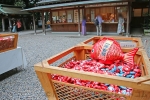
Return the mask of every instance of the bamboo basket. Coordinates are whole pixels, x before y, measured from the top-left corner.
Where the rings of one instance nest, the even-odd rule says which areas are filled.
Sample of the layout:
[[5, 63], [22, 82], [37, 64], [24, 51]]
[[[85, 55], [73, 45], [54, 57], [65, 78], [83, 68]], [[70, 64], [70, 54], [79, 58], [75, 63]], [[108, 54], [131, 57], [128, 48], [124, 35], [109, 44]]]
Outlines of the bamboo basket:
[[93, 37], [88, 39], [80, 43], [83, 44], [89, 44], [93, 45], [94, 44], [99, 40], [105, 37], [109, 37], [114, 39], [118, 41], [119, 42], [121, 47], [124, 48], [130, 48], [139, 47], [143, 47], [142, 41], [141, 38], [134, 37], [130, 37], [118, 36], [95, 36]]
[[0, 34], [0, 53], [3, 52], [17, 48], [18, 36], [18, 34]]
[[[88, 72], [81, 71], [63, 68], [62, 67], [64, 64], [73, 59], [78, 60], [84, 60], [88, 58], [89, 56], [89, 52], [87, 51], [91, 50], [92, 46], [90, 45], [85, 44], [81, 44], [76, 46], [75, 46], [45, 60], [39, 63], [34, 65], [34, 68], [36, 73], [49, 100], [150, 100], [150, 73], [150, 63], [146, 53], [144, 50], [140, 49], [137, 53], [134, 59], [137, 64], [140, 64], [140, 68], [142, 71], [142, 77], [137, 78], [133, 79], [115, 76], [106, 75], [104, 74], [100, 74]], [[58, 81], [54, 80], [53, 81], [50, 75], [52, 74], [56, 74], [80, 79], [87, 80], [104, 83], [113, 84], [120, 86], [124, 86], [132, 88], [133, 90], [132, 94], [129, 96], [121, 94], [105, 91], [100, 90], [81, 86], [76, 85]], [[59, 64], [58, 66], [53, 66], [52, 63], [61, 59], [66, 56], [70, 54], [71, 53], [73, 53], [73, 56], [72, 56], [64, 62]], [[123, 52], [128, 52], [132, 49], [127, 48], [123, 48]], [[114, 97], [113, 99], [109, 97]]]

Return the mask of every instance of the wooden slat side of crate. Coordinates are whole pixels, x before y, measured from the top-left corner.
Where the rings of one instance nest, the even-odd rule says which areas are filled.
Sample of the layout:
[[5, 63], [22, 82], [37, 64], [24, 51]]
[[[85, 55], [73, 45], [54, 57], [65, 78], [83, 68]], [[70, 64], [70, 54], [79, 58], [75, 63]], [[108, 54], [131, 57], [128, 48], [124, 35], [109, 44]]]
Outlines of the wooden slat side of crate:
[[[42, 71], [43, 75], [45, 72], [45, 75], [48, 73], [61, 75], [83, 79], [94, 81], [94, 80], [97, 81], [105, 83], [105, 82], [109, 83], [113, 83], [115, 82], [116, 86], [117, 85], [122, 85], [124, 86], [126, 84], [130, 85], [132, 89], [133, 86], [137, 88], [137, 87], [141, 87], [140, 89], [134, 89], [133, 87], [133, 90], [136, 90], [136, 93], [133, 92], [133, 95], [124, 97], [127, 98], [124, 100], [135, 100], [136, 97], [139, 100], [143, 100], [143, 97], [144, 99], [145, 100], [149, 100], [149, 94], [150, 92], [148, 91], [150, 86], [150, 83], [145, 85], [147, 85], [148, 86], [143, 86], [146, 84], [141, 83], [143, 84], [138, 85], [138, 80], [135, 81], [131, 80], [126, 80], [126, 78], [121, 79], [116, 77], [117, 78], [109, 77], [109, 75], [103, 75], [103, 77], [97, 76], [99, 75], [94, 75], [94, 72], [91, 76], [88, 72], [87, 74], [83, 72], [79, 73], [78, 73], [79, 71], [76, 72], [72, 71], [69, 72], [69, 70], [65, 70], [61, 69], [62, 70], [56, 69], [51, 69], [47, 68], [37, 69], [35, 67], [35, 70], [39, 70]], [[61, 98], [57, 96], [59, 95], [60, 96], [58, 91], [62, 90], [61, 92], [69, 91], [68, 90], [69, 89], [65, 90], [63, 89], [66, 88], [64, 89], [69, 88], [67, 83], [65, 84], [62, 82], [58, 82], [61, 84], [57, 85], [57, 82], [54, 82], [53, 80], [48, 80], [48, 77], [46, 80], [42, 81], [40, 80], [41, 83], [43, 87], [46, 92], [47, 96], [48, 96], [49, 100], [55, 100], [55, 99], [52, 99], [52, 98], [56, 97], [56, 99], [56, 100], [58, 100], [57, 98], [59, 98]], [[118, 95], [120, 95], [117, 97], [121, 97], [123, 96], [118, 94], [112, 93], [112, 94], [109, 92], [104, 91], [99, 93], [101, 93], [101, 94], [105, 92], [105, 94], [108, 94], [106, 95], [112, 96], [113, 94]], [[74, 84], [72, 88], [71, 86], [72, 89], [70, 91], [76, 89], [75, 87], [74, 89]], [[84, 89], [79, 86], [77, 86], [79, 90], [79, 87], [81, 90]], [[51, 83], [51, 81], [54, 83], [52, 84], [51, 85], [51, 86], [47, 83]], [[97, 92], [98, 91], [94, 91], [95, 89], [94, 90], [93, 88], [93, 92]], [[52, 88], [53, 87], [56, 89], [52, 90]], [[84, 90], [86, 91], [90, 90], [88, 89]], [[144, 90], [146, 88], [148, 89], [146, 90]], [[37, 74], [38, 76], [40, 75], [38, 74]], [[120, 83], [118, 84], [116, 84], [116, 83]], [[60, 87], [60, 89], [57, 88]], [[40, 71], [35, 71], [38, 72]], [[46, 77], [47, 77], [47, 76], [43, 76]], [[45, 82], [48, 81], [50, 82]], [[64, 95], [63, 92], [62, 94]], [[148, 78], [150, 78], [149, 76]], [[112, 82], [113, 80], [114, 82]], [[71, 94], [70, 92], [69, 94]], [[142, 91], [141, 89], [142, 88]], [[144, 94], [144, 97], [143, 96]], [[131, 98], [133, 99], [130, 99]]]
[[142, 47], [143, 46], [142, 41], [140, 38], [130, 37], [116, 36], [96, 36], [91, 38], [90, 38], [82, 42], [82, 43], [87, 44], [91, 42], [93, 43], [91, 44], [94, 44], [99, 40], [105, 37], [109, 37], [114, 39], [117, 40], [130, 41], [134, 42], [134, 44], [135, 42], [137, 47]]
[[[64, 100], [85, 100], [89, 99], [94, 100], [99, 100], [103, 98], [105, 98], [105, 100], [107, 99], [108, 100], [113, 100], [108, 97], [114, 96], [114, 100], [116, 96], [116, 98], [122, 97], [128, 99], [126, 100], [130, 100], [130, 96], [125, 95], [121, 94], [117, 94], [113, 92], [100, 90], [92, 88], [90, 88], [82, 86], [71, 84], [63, 82], [59, 82], [59, 81], [52, 80], [53, 83], [55, 87], [56, 91], [58, 95], [58, 98], [61, 100], [61, 99]], [[96, 97], [100, 95], [106, 95], [100, 98]], [[67, 95], [70, 94], [70, 96]]]
[[[139, 100], [142, 100], [144, 97], [144, 100], [149, 100], [149, 97], [145, 94], [149, 94], [150, 92], [150, 81], [149, 83], [150, 76], [145, 76], [138, 78], [134, 79], [130, 79], [122, 77], [113, 76], [101, 74], [87, 72], [74, 70], [62, 68], [54, 66], [50, 66], [50, 64], [61, 58], [65, 56], [69, 53], [74, 52], [76, 59], [79, 60], [85, 59], [86, 51], [87, 50], [91, 49], [91, 47], [89, 46], [76, 46], [78, 47], [73, 47], [63, 52], [48, 59], [43, 61], [44, 62], [35, 65], [34, 68], [36, 72], [40, 72], [46, 75], [48, 73], [52, 74], [56, 74], [80, 79], [94, 81], [99, 82], [124, 86], [133, 88], [133, 93], [130, 97], [128, 96], [126, 96], [126, 100], [134, 100], [138, 97]], [[49, 78], [49, 82], [46, 83], [44, 79], [43, 81], [42, 78], [39, 79], [46, 93], [48, 92], [48, 93], [52, 95], [48, 95], [49, 100], [52, 100], [51, 98], [56, 98], [54, 100], [60, 98], [61, 95], [65, 95], [62, 93], [62, 94], [60, 93], [59, 95], [58, 91], [61, 90], [61, 89], [57, 87], [62, 86], [63, 90], [64, 89], [63, 87], [69, 87], [73, 89], [76, 89], [61, 82], [58, 84]], [[137, 52], [138, 57], [140, 54], [141, 58], [140, 57], [139, 60], [142, 59], [145, 59], [144, 62], [143, 63], [145, 67], [146, 69], [148, 64], [149, 66], [150, 64], [150, 62], [145, 61], [146, 60], [147, 60], [145, 56], [144, 58], [143, 57], [142, 53], [146, 51], [141, 50]], [[124, 52], [127, 52], [131, 50], [132, 49], [123, 49]], [[141, 96], [141, 90], [146, 96], [145, 97]], [[42, 76], [39, 74], [37, 74], [38, 78]], [[137, 96], [137, 93], [140, 93], [140, 96]], [[89, 89], [87, 89], [83, 91], [89, 91]], [[80, 58], [81, 54], [83, 57]], [[64, 90], [64, 92], [67, 91], [69, 90]], [[80, 86], [77, 90], [81, 88]], [[136, 93], [135, 93], [134, 94], [135, 89], [136, 91]], [[137, 60], [138, 60], [138, 58], [136, 58]], [[51, 87], [48, 86], [52, 85], [51, 86]], [[93, 92], [95, 92], [94, 89]], [[47, 78], [46, 81], [48, 80]], [[105, 93], [108, 94], [110, 93]], [[118, 95], [120, 94], [115, 94]], [[137, 61], [139, 62], [141, 61]], [[145, 68], [144, 70], [146, 70]], [[144, 74], [146, 74], [145, 72]], [[69, 95], [68, 93], [67, 95]], [[112, 96], [111, 94], [110, 96]], [[91, 96], [90, 98], [92, 98]], [[50, 84], [47, 84], [48, 83]], [[71, 96], [71, 93], [70, 94]]]
[[1, 37], [14, 36], [14, 38], [13, 47], [1, 50], [0, 51], [0, 52], [4, 52], [10, 50], [17, 48], [18, 38], [18, 34], [14, 34], [10, 33], [11, 34], [0, 34], [0, 38]]
[[48, 77], [47, 73], [39, 72], [41, 71], [36, 71], [37, 76], [39, 80], [40, 81], [43, 88], [45, 92], [48, 99], [51, 100], [58, 100], [55, 93], [56, 93], [52, 83], [52, 80], [49, 79], [52, 77]]

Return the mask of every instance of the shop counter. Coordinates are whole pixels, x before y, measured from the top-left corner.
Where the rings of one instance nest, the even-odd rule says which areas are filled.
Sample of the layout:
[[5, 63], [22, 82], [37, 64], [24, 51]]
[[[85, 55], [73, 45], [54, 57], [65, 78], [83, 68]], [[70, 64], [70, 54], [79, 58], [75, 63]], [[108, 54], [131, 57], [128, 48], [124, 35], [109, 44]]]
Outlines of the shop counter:
[[[51, 24], [52, 30], [54, 32], [78, 32], [78, 23], [53, 23], [55, 24]], [[103, 22], [102, 25], [102, 32], [117, 32], [118, 22]], [[96, 32], [96, 25], [95, 27], [94, 22], [87, 22], [86, 25], [86, 31], [89, 32]], [[126, 31], [126, 26], [125, 29]], [[83, 25], [79, 25], [81, 26]], [[81, 31], [81, 27], [80, 28]]]
[[53, 23], [55, 24], [51, 24], [52, 30], [54, 32], [77, 32], [78, 30], [78, 23]]
[[[103, 22], [102, 25], [102, 32], [117, 32], [118, 22]], [[88, 32], [95, 32], [96, 30], [96, 25], [95, 27], [94, 22], [87, 22], [87, 26], [86, 24], [87, 28], [86, 27], [87, 31]]]

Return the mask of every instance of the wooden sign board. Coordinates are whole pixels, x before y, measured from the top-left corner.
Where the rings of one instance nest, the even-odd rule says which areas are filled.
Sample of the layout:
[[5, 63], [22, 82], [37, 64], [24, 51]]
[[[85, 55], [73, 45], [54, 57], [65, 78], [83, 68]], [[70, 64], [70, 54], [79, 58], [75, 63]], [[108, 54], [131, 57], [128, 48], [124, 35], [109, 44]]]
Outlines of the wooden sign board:
[[119, 42], [121, 47], [128, 48], [133, 48], [137, 47], [136, 43], [132, 42]]

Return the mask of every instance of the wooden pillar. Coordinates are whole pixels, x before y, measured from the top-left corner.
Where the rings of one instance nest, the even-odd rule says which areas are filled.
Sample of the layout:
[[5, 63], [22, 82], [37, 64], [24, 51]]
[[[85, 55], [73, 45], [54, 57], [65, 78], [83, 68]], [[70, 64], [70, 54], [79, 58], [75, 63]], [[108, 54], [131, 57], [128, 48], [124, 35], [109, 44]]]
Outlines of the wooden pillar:
[[[52, 24], [52, 20], [53, 22], [52, 16], [52, 12], [51, 9], [49, 15], [50, 22], [51, 25]], [[52, 25], [51, 26], [50, 24], [50, 32], [52, 32]]]
[[52, 24], [52, 14], [51, 9], [49, 15], [50, 24]]
[[36, 27], [35, 20], [35, 16], [33, 12], [33, 20], [34, 32], [35, 36], [37, 34], [36, 31]]
[[149, 4], [148, 11], [148, 16], [150, 13], [150, 0], [149, 0]]
[[[49, 100], [58, 100], [58, 98], [55, 91], [53, 90], [55, 90], [53, 84], [51, 80], [53, 79], [48, 79], [52, 77], [49, 77], [48, 78], [48, 74], [43, 72], [35, 71], [38, 78], [45, 92], [48, 99]], [[50, 76], [50, 73], [49, 75]]]
[[47, 21], [48, 19], [48, 12], [46, 12], [45, 20]]
[[9, 31], [11, 32], [12, 27], [11, 18], [7, 19], [9, 20]]
[[44, 14], [44, 10], [42, 13], [42, 28], [45, 35], [46, 35], [45, 25], [45, 21], [44, 18], [45, 20]]
[[129, 24], [131, 22], [132, 14], [132, 4], [133, 3], [129, 2]]
[[84, 5], [84, 16], [86, 16], [86, 10]]
[[127, 17], [126, 30], [126, 36], [130, 35], [129, 34], [129, 6], [128, 4], [127, 11]]
[[2, 19], [2, 30], [4, 33], [5, 29], [5, 22], [3, 17]]
[[80, 28], [80, 9], [78, 5], [78, 29], [79, 35], [81, 35]]
[[24, 30], [26, 30], [26, 26], [23, 18], [22, 19]]
[[132, 14], [131, 8], [132, 10], [131, 6], [131, 2], [129, 2], [129, 34], [131, 34], [131, 25], [130, 27], [131, 23], [131, 16], [132, 18], [131, 14]]
[[12, 27], [11, 18], [7, 19], [9, 20], [9, 27]]
[[42, 29], [44, 33], [44, 23], [43, 25], [44, 21], [44, 12], [42, 12]]

